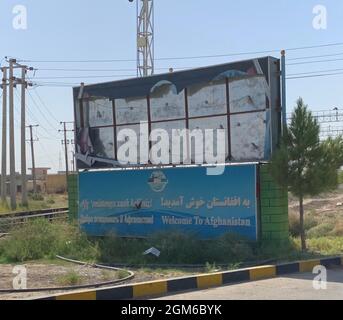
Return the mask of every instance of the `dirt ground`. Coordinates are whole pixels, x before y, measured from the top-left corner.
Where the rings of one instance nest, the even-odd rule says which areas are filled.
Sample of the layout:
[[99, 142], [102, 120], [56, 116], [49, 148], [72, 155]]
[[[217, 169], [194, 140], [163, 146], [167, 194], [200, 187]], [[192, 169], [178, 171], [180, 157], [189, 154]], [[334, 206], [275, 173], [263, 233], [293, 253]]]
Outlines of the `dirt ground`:
[[[39, 288], [69, 286], [71, 285], [70, 280], [78, 280], [78, 284], [95, 284], [101, 282], [105, 282], [118, 279], [124, 275], [114, 271], [103, 270], [86, 266], [81, 266], [70, 264], [61, 265], [57, 264], [24, 264], [27, 269], [27, 288]], [[134, 279], [125, 282], [125, 284], [142, 282], [183, 276], [188, 275], [195, 274], [196, 272], [173, 270], [160, 270], [140, 269], [138, 270], [132, 270], [135, 274]], [[14, 265], [0, 265], [0, 289], [12, 289], [13, 285], [13, 279], [15, 276], [12, 272]], [[0, 294], [0, 300], [8, 300], [27, 299], [49, 295], [56, 293], [63, 293], [60, 291], [49, 291], [51, 292], [22, 293]]]
[[[27, 270], [27, 288], [71, 286], [73, 281], [79, 284], [92, 284], [114, 280], [124, 276], [112, 271], [106, 271], [88, 266], [80, 266], [68, 263], [59, 262], [47, 262], [26, 264]], [[335, 224], [340, 223], [343, 219], [343, 185], [338, 191], [311, 198], [309, 197], [304, 200], [306, 214], [314, 217], [321, 223], [329, 221]], [[135, 269], [135, 278], [129, 281], [125, 282], [125, 284], [179, 277], [201, 273], [197, 270], [167, 270]], [[0, 289], [11, 289], [14, 275], [12, 272], [14, 265], [0, 265]], [[49, 295], [56, 293], [61, 293], [61, 291], [51, 291], [51, 292], [0, 294], [0, 300], [4, 300], [27, 299]], [[298, 200], [290, 195], [289, 200], [289, 210], [290, 214], [298, 214]]]
[[[306, 216], [310, 215], [316, 218], [322, 222], [332, 222], [343, 221], [343, 185], [337, 190], [330, 193], [319, 195], [321, 196], [311, 198], [309, 197], [304, 200], [304, 206]], [[289, 198], [289, 214], [298, 214], [299, 210], [299, 204], [297, 199], [291, 196]]]

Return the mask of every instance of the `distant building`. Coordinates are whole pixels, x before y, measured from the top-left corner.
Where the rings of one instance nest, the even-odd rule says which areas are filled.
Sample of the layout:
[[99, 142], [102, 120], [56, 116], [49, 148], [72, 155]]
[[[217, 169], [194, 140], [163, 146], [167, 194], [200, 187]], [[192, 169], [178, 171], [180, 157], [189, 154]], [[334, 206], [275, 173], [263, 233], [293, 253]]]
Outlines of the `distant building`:
[[[36, 178], [36, 184], [38, 192], [50, 194], [63, 193], [67, 192], [67, 183], [65, 174], [48, 174], [49, 168], [35, 168]], [[30, 167], [31, 174], [27, 175], [27, 188], [28, 192], [33, 192], [33, 181], [32, 170]], [[22, 182], [20, 173], [16, 173], [16, 185], [17, 193], [21, 193], [22, 187]], [[6, 184], [7, 194], [10, 195], [10, 178], [8, 175], [6, 178]]]
[[46, 180], [45, 183], [45, 192], [49, 194], [63, 193], [67, 192], [67, 185], [66, 176], [64, 175], [54, 174], [50, 174], [52, 175], [48, 175]]
[[[58, 174], [48, 174], [48, 171], [52, 169], [50, 168], [45, 167], [35, 168], [36, 180], [37, 188], [39, 192], [51, 194], [58, 193], [65, 193], [67, 190], [67, 186], [66, 177], [62, 175]], [[32, 182], [33, 176], [28, 182], [28, 190], [31, 191], [33, 190], [33, 180]], [[30, 169], [32, 174], [33, 169]]]
[[52, 169], [50, 168], [43, 167], [39, 168], [40, 167], [36, 168], [35, 167], [34, 172], [32, 168], [29, 168], [29, 169], [31, 172], [32, 177], [35, 172], [36, 180], [40, 180], [45, 181], [48, 175], [48, 171]]

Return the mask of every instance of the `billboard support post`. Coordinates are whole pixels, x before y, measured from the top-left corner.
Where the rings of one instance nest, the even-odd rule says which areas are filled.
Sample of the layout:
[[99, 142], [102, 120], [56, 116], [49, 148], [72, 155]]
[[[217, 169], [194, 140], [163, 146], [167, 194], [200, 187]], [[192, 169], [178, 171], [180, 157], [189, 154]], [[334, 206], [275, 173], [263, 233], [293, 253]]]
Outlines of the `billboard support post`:
[[282, 90], [282, 98], [281, 96], [282, 102], [282, 131], [284, 134], [286, 127], [287, 129], [287, 116], [286, 97], [286, 54], [285, 50], [282, 50], [281, 53], [281, 80], [282, 86], [281, 84]]

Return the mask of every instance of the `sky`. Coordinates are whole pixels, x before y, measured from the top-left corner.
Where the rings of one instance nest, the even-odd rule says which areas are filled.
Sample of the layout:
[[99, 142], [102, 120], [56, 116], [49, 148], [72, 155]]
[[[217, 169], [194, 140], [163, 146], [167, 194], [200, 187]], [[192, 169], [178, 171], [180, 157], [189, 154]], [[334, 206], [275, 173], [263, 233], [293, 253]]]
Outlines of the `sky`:
[[[136, 14], [135, 5], [127, 0], [104, 0], [92, 1], [70, 0], [0, 0], [0, 61], [4, 66], [6, 56], [23, 60], [38, 61], [128, 59], [132, 62], [93, 63], [24, 62], [28, 65], [40, 69], [49, 69], [28, 73], [34, 83], [39, 84], [30, 89], [27, 99], [28, 117], [27, 124], [40, 124], [39, 128], [34, 129], [34, 134], [40, 141], [35, 143], [36, 157], [36, 166], [51, 167], [53, 171], [64, 170], [64, 155], [61, 142], [63, 137], [58, 131], [61, 127], [59, 121], [73, 121], [72, 86], [81, 82], [92, 83], [110, 81], [135, 76], [136, 38]], [[343, 0], [277, 0], [194, 0], [180, 1], [155, 0], [155, 58], [201, 56], [272, 50], [271, 55], [279, 57], [278, 49], [293, 48], [343, 42]], [[287, 80], [287, 109], [291, 111], [297, 99], [300, 95], [313, 110], [331, 110], [335, 107], [343, 109], [342, 85], [343, 74], [331, 76]], [[287, 75], [326, 70], [343, 69], [343, 45], [292, 51], [287, 52], [287, 59], [292, 59], [312, 56], [335, 55], [331, 57], [325, 57], [291, 61], [300, 64], [287, 66]], [[163, 72], [162, 68], [177, 68], [205, 66], [259, 56], [254, 54], [230, 57], [174, 60], [156, 60], [157, 73]], [[12, 12], [16, 5], [24, 5], [27, 11], [27, 29], [18, 29], [13, 28], [13, 19], [17, 16]], [[326, 6], [327, 24], [325, 29], [316, 30], [312, 22], [316, 16], [312, 10], [318, 5]], [[20, 169], [19, 120], [19, 100], [16, 94], [16, 168]], [[123, 69], [128, 71], [98, 72], [63, 71], [50, 69]], [[27, 149], [28, 167], [32, 166], [29, 149]], [[335, 60], [337, 61], [315, 62], [319, 60]]]

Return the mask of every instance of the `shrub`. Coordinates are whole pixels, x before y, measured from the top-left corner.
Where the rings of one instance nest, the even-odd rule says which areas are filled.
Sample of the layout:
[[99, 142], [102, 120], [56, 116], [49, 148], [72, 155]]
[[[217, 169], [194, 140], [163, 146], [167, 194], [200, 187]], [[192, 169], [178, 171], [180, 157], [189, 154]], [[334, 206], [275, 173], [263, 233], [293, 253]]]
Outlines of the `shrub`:
[[343, 238], [341, 237], [322, 237], [318, 238], [313, 238], [308, 240], [309, 249], [316, 252], [326, 255], [342, 255], [343, 253]]
[[11, 232], [11, 236], [5, 239], [0, 242], [0, 254], [7, 260], [13, 262], [20, 262], [45, 258], [54, 258], [56, 254], [65, 255], [71, 255], [75, 258], [88, 260], [97, 258], [98, 254], [96, 245], [91, 244], [83, 234], [78, 231], [77, 227], [71, 225], [66, 223], [51, 223], [45, 219], [37, 219], [17, 228]]
[[290, 234], [292, 237], [296, 237], [300, 236], [300, 229], [301, 231], [300, 224], [299, 215], [294, 213], [290, 213], [289, 216], [289, 230]]
[[119, 279], [123, 279], [129, 276], [129, 273], [127, 271], [123, 270], [119, 270], [117, 273], [117, 278]]
[[[289, 216], [289, 224], [290, 234], [292, 237], [296, 237], [300, 236], [300, 219], [299, 214], [294, 213], [290, 213]], [[306, 214], [304, 220], [304, 227], [305, 231], [307, 231], [313, 228], [318, 224], [316, 220], [311, 214]]]
[[[225, 264], [239, 263], [246, 260], [253, 259], [253, 245], [244, 238], [231, 234], [227, 234], [215, 240], [207, 240], [209, 241], [200, 240], [195, 235], [178, 232], [162, 232], [154, 235], [149, 239], [125, 239], [117, 237], [113, 234], [109, 235], [99, 242], [100, 259], [104, 262], [109, 263], [144, 264], [205, 264], [207, 261], [210, 265], [216, 263]], [[142, 255], [150, 247], [154, 247], [161, 251], [160, 257], [156, 257], [151, 255]]]
[[51, 205], [54, 204], [55, 204], [55, 199], [54, 201], [53, 197], [50, 196], [47, 200], [47, 202], [46, 200], [47, 204]]
[[30, 193], [29, 196], [30, 199], [36, 201], [44, 201], [44, 196], [42, 194], [38, 193]]
[[210, 257], [213, 252], [212, 261], [219, 263], [228, 263], [230, 264], [245, 261], [254, 260], [254, 253], [253, 251], [254, 247], [253, 243], [252, 243], [245, 238], [236, 234], [225, 234], [218, 239], [213, 241], [208, 249], [208, 253]]
[[147, 249], [146, 240], [144, 239], [140, 240], [136, 239], [126, 239], [117, 237], [115, 234], [110, 234], [105, 237], [99, 241], [99, 248], [100, 260], [105, 263], [121, 263], [134, 264], [143, 262], [143, 252]]
[[343, 184], [343, 170], [339, 170], [338, 176], [338, 180], [339, 184]]
[[256, 252], [256, 256], [257, 260], [264, 260], [268, 259], [277, 260], [285, 260], [300, 259], [302, 255], [299, 243], [292, 238], [290, 238], [282, 242], [271, 242], [273, 241], [263, 242], [258, 248]]
[[58, 283], [63, 286], [74, 286], [82, 284], [84, 280], [84, 278], [75, 271], [73, 270], [72, 270], [67, 273], [67, 274], [59, 276], [57, 280]]
[[336, 236], [341, 236], [342, 238], [343, 234], [343, 221], [337, 221], [335, 224], [335, 225], [331, 233], [331, 235]]
[[206, 273], [210, 273], [217, 272], [219, 269], [214, 262], [213, 264], [212, 264], [208, 262], [206, 262], [205, 267], [205, 271]]
[[305, 214], [304, 225], [305, 231], [307, 231], [311, 229], [312, 228], [316, 227], [318, 224], [317, 220], [314, 217], [311, 213], [306, 215]]
[[205, 263], [206, 249], [204, 246], [204, 241], [199, 240], [195, 235], [178, 232], [165, 232], [156, 234], [148, 241], [149, 245], [147, 249], [151, 247], [155, 247], [161, 251], [161, 254], [158, 260], [162, 263], [181, 264], [190, 264]]
[[334, 226], [332, 223], [323, 223], [310, 229], [307, 233], [307, 237], [310, 238], [317, 238], [321, 237], [326, 236], [333, 230]]

